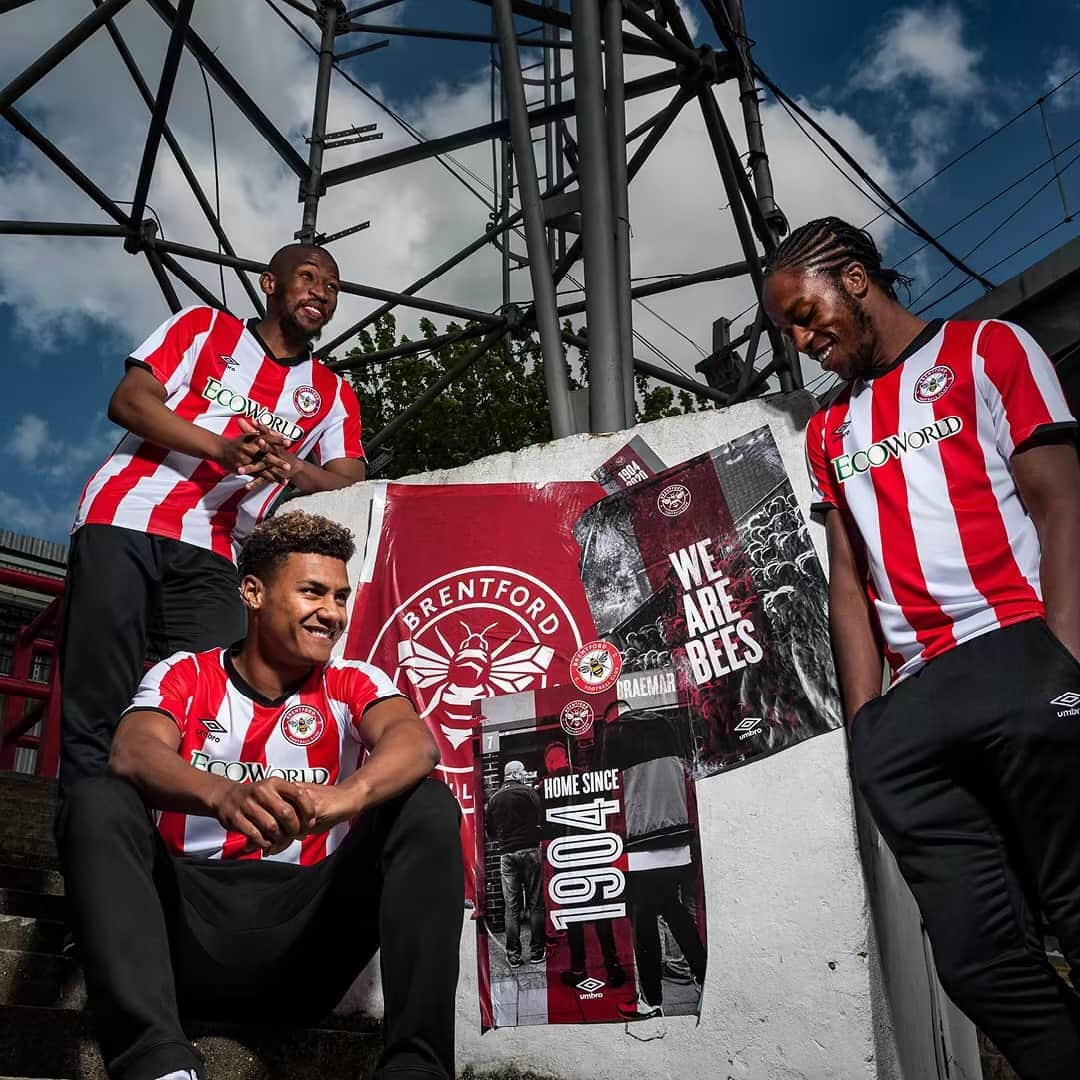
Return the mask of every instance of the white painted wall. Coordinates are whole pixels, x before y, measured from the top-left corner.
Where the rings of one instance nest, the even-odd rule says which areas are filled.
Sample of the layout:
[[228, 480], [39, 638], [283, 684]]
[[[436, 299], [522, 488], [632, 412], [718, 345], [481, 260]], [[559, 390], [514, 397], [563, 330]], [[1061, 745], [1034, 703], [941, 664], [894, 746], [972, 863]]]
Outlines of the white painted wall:
[[[908, 1019], [931, 1014], [931, 979], [918, 979], [912, 951], [920, 940], [917, 915], [900, 879], [878, 880], [876, 904], [903, 963], [899, 980], [880, 961], [859, 854], [844, 732], [833, 731], [744, 768], [703, 781], [698, 786], [708, 917], [709, 965], [700, 1024], [687, 1017], [668, 1018], [658, 1030], [649, 1024], [500, 1029], [480, 1037], [474, 927], [465, 919], [458, 1005], [458, 1067], [472, 1066], [479, 1071], [520, 1068], [571, 1080], [623, 1080], [627, 1077], [726, 1080], [933, 1080], [938, 1074], [927, 1026]], [[669, 466], [768, 423], [805, 511], [810, 499], [801, 434], [815, 406], [811, 396], [800, 393], [659, 421], [608, 436], [580, 435], [402, 481], [430, 483], [540, 482], [584, 480], [633, 434], [641, 434]], [[338, 492], [310, 496], [293, 505], [348, 523], [361, 540], [367, 533], [371, 484], [363, 484]], [[369, 974], [351, 992], [344, 1007], [379, 1014], [378, 980]], [[886, 990], [891, 978], [901, 999], [897, 1010], [890, 1009]], [[811, 530], [824, 565], [823, 530]], [[979, 1077], [976, 1063], [952, 1075]], [[360, 551], [349, 573], [355, 578], [363, 555]], [[960, 1043], [971, 1030], [959, 1019]], [[902, 1020], [898, 1046], [893, 1012]], [[953, 1058], [969, 1060], [966, 1044]]]

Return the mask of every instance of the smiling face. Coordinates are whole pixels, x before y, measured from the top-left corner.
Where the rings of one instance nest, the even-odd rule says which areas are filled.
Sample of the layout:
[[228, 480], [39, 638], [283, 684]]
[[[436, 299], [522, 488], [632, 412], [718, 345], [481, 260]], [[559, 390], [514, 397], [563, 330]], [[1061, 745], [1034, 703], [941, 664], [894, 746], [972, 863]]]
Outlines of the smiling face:
[[874, 366], [876, 341], [872, 320], [866, 308], [866, 299], [870, 285], [864, 268], [858, 263], [853, 263], [837, 277], [821, 272], [809, 272], [799, 269], [780, 269], [767, 276], [763, 291], [763, 302], [767, 314], [777, 328], [791, 337], [798, 351], [813, 358], [825, 369], [848, 381], [869, 372]]
[[258, 637], [260, 652], [268, 661], [290, 668], [324, 664], [329, 660], [333, 646], [345, 630], [347, 623], [347, 603], [350, 591], [345, 562], [330, 556], [305, 553], [290, 553], [261, 579], [251, 575], [244, 578], [240, 589], [249, 609], [252, 626], [250, 632]]
[[262, 275], [260, 282], [268, 298], [267, 317], [279, 321], [286, 337], [315, 340], [332, 317], [337, 305], [340, 283], [338, 266], [327, 253], [317, 248], [293, 245], [276, 254], [267, 272]]

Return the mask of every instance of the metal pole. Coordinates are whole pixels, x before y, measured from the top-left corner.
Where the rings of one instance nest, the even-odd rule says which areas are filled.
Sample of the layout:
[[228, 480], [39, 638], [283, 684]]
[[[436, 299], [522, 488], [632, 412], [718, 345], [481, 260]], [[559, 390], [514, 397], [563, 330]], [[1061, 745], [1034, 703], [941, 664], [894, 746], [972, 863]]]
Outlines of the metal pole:
[[89, 14], [58, 41], [0, 90], [0, 110], [12, 105], [16, 100], [79, 46], [103, 24], [126, 5], [130, 0], [108, 0], [102, 6]]
[[[677, 275], [670, 278], [633, 287], [630, 291], [631, 298], [636, 299], [672, 291], [686, 286], [743, 276], [747, 271], [747, 263], [737, 262], [693, 273]], [[560, 317], [576, 314], [586, 310], [585, 300], [560, 305], [559, 310]]]
[[48, 222], [29, 220], [0, 220], [0, 234], [9, 235], [27, 235], [77, 237], [124, 237], [128, 231], [125, 226], [117, 225], [65, 222]]
[[565, 353], [561, 342], [556, 293], [547, 248], [544, 213], [539, 190], [523, 81], [517, 48], [511, 0], [493, 0], [499, 39], [503, 91], [517, 171], [519, 194], [522, 208], [537, 324], [543, 358], [553, 437], [557, 439], [574, 433], [575, 429], [565, 365]]
[[433, 383], [410, 405], [365, 443], [365, 450], [369, 453], [391, 437], [418, 413], [435, 399], [446, 387], [508, 333], [507, 327], [503, 327], [492, 331], [471, 351]]
[[183, 283], [205, 304], [219, 310], [225, 310], [222, 299], [218, 297], [168, 253], [155, 250], [148, 245], [145, 249], [148, 253], [152, 250], [159, 255], [162, 264], [179, 280]]
[[301, 226], [294, 237], [301, 242], [311, 244], [315, 242], [318, 203], [322, 193], [322, 168], [330, 85], [334, 61], [334, 47], [339, 9], [338, 0], [319, 0], [318, 10], [321, 27], [321, 38], [316, 88], [309, 149], [308, 174], [301, 184], [301, 195], [304, 203]]
[[614, 225], [615, 284], [619, 355], [623, 395], [624, 427], [633, 426], [636, 418], [633, 359], [633, 329], [631, 287], [631, 266], [624, 86], [624, 68], [622, 42], [622, 0], [605, 0], [604, 15], [604, 29], [608, 146]]
[[593, 432], [619, 431], [626, 425], [616, 289], [613, 205], [604, 107], [599, 0], [575, 0], [571, 8], [580, 192], [587, 321], [590, 333], [589, 364], [590, 422]]
[[489, 332], [491, 328], [484, 326], [472, 326], [429, 338], [423, 338], [385, 349], [363, 354], [356, 357], [347, 357], [328, 365], [333, 371], [338, 372], [360, 368], [364, 369], [383, 362], [401, 359], [427, 351], [433, 351], [446, 345], [476, 337], [480, 337]]
[[145, 254], [153, 274], [163, 294], [171, 312], [175, 314], [181, 310], [183, 306], [157, 252], [146, 248]]
[[[130, 216], [136, 227], [141, 223], [149, 190], [157, 153], [171, 98], [180, 61], [183, 55], [184, 41], [195, 0], [180, 0], [162, 70], [154, 107], [145, 143]], [[133, 237], [124, 245], [130, 253], [138, 250], [137, 238]]]

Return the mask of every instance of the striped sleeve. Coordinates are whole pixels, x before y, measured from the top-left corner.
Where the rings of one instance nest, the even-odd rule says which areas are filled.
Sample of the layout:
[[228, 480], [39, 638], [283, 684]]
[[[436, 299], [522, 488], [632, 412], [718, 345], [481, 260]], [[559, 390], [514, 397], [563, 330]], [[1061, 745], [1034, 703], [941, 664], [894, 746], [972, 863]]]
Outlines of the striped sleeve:
[[355, 392], [347, 380], [338, 377], [337, 395], [325, 427], [313, 449], [321, 466], [333, 460], [350, 458], [364, 460], [365, 456], [361, 440], [362, 430], [360, 404]]
[[215, 312], [209, 307], [191, 307], [181, 311], [162, 324], [128, 357], [127, 366], [139, 366], [149, 371], [171, 394], [189, 380], [198, 351], [197, 342], [210, 330]]
[[1035, 434], [1056, 429], [1074, 433], [1076, 422], [1070, 411], [1052, 362], [1033, 337], [1018, 325], [992, 319], [983, 324], [977, 336], [975, 350], [981, 365], [976, 363], [977, 383], [991, 415], [995, 440], [999, 450], [1006, 459]]
[[198, 676], [198, 670], [194, 653], [180, 652], [158, 663], [145, 674], [130, 706], [124, 711], [124, 715], [135, 710], [149, 710], [161, 712], [173, 719], [182, 735], [186, 733], [191, 703], [195, 693]]
[[360, 661], [334, 660], [327, 671], [327, 691], [329, 697], [345, 706], [351, 719], [350, 732], [357, 739], [361, 738], [360, 725], [364, 715], [371, 706], [389, 698], [405, 696], [388, 676], [379, 667]]
[[805, 447], [806, 459], [812, 494], [811, 513], [815, 515], [823, 515], [826, 511], [838, 507], [838, 501], [831, 476], [829, 472], [825, 444], [825, 426], [826, 414], [824, 410], [814, 414], [806, 428]]

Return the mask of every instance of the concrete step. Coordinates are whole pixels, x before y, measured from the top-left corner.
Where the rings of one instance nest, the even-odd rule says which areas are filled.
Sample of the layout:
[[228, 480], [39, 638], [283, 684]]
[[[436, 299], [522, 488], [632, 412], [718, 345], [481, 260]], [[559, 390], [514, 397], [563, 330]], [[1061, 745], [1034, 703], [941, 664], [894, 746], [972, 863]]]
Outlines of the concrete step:
[[[381, 1048], [381, 1036], [377, 1031], [338, 1027], [290, 1028], [279, 1026], [243, 1026], [200, 1022], [191, 1024], [195, 1043], [206, 1059], [210, 1080], [325, 1080], [332, 1077], [364, 1077], [373, 1074]], [[0, 1006], [0, 1059], [11, 1071], [29, 1078], [62, 1077], [68, 1080], [107, 1080], [103, 1065], [86, 1015], [72, 1010], [26, 1006]]]
[[0, 887], [53, 896], [64, 896], [64, 883], [62, 875], [57, 870], [38, 868], [24, 865], [18, 866], [0, 864]]
[[0, 1005], [57, 1006], [72, 1009], [82, 1009], [86, 1001], [85, 986], [82, 974], [75, 963], [62, 955], [21, 950], [0, 949]]
[[39, 777], [23, 773], [8, 771], [0, 771], [0, 796], [11, 794], [17, 794], [28, 799], [46, 799], [55, 800], [57, 793], [57, 780]]
[[66, 929], [62, 922], [17, 915], [0, 915], [0, 949], [5, 949], [51, 955], [60, 954]]
[[14, 915], [45, 919], [53, 921], [63, 921], [65, 917], [64, 896], [46, 895], [29, 891], [0, 887], [0, 915]]
[[10, 830], [6, 831], [0, 826], [0, 862], [7, 866], [32, 867], [48, 869], [59, 869], [59, 860], [50, 826], [47, 830], [28, 829], [24, 831]]

